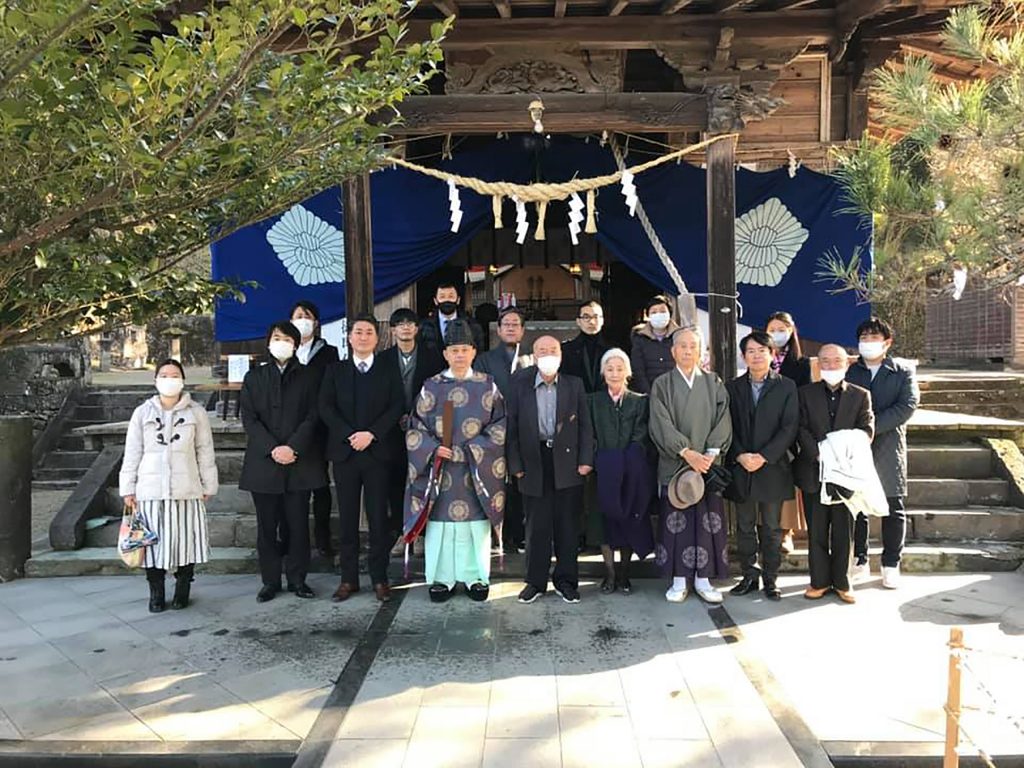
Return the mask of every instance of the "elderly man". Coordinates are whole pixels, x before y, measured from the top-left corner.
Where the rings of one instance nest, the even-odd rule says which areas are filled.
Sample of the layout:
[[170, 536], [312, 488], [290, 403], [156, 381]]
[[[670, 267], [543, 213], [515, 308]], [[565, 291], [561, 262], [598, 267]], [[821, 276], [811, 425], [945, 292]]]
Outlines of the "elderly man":
[[846, 504], [823, 504], [820, 499], [821, 487], [819, 476], [819, 444], [829, 433], [841, 430], [861, 429], [871, 438], [875, 435], [870, 393], [862, 388], [845, 381], [848, 362], [846, 351], [838, 344], [825, 344], [818, 353], [821, 381], [806, 385], [799, 390], [800, 416], [798, 439], [800, 450], [795, 466], [795, 478], [802, 491], [809, 528], [809, 554], [810, 586], [805, 592], [805, 597], [812, 600], [821, 598], [832, 589], [844, 603], [854, 603], [849, 577], [853, 532], [852, 516]]
[[594, 460], [594, 438], [584, 384], [576, 377], [559, 372], [562, 357], [561, 344], [552, 336], [541, 336], [532, 345], [536, 364], [512, 380], [508, 405], [508, 442], [507, 453], [509, 473], [516, 478], [523, 498], [526, 516], [526, 584], [517, 598], [523, 603], [531, 603], [546, 591], [553, 543], [557, 564], [551, 577], [555, 590], [566, 603], [578, 603], [577, 529], [584, 477], [592, 471]]
[[[729, 496], [736, 501], [737, 538], [736, 545], [742, 568], [743, 578], [730, 592], [737, 595], [749, 594], [757, 591], [763, 577], [764, 593], [768, 600], [781, 600], [776, 580], [781, 560], [781, 533], [780, 518], [783, 502], [794, 497], [794, 485], [789, 453], [796, 440], [799, 421], [799, 407], [796, 383], [771, 370], [774, 346], [767, 333], [755, 330], [741, 340], [740, 345], [748, 372], [727, 383], [733, 432], [733, 438], [725, 462], [733, 473]], [[757, 565], [760, 550], [761, 568]]]
[[656, 549], [656, 562], [671, 583], [665, 598], [671, 602], [681, 602], [687, 595], [689, 581], [701, 599], [709, 603], [722, 603], [722, 595], [709, 583], [711, 579], [728, 577], [726, 520], [722, 498], [699, 485], [704, 493], [683, 506], [674, 504], [667, 487], [677, 473], [686, 466], [705, 477], [714, 465], [722, 462], [731, 442], [732, 428], [729, 412], [729, 397], [724, 385], [716, 374], [702, 371], [699, 364], [703, 348], [703, 340], [699, 328], [682, 328], [672, 334], [672, 353], [676, 367], [654, 380], [650, 397], [650, 435], [658, 451], [658, 483], [661, 490], [661, 537]]
[[[892, 328], [883, 320], [872, 316], [857, 328], [860, 358], [848, 371], [847, 380], [870, 391], [876, 431], [872, 447], [875, 466], [887, 498], [889, 514], [881, 519], [882, 546], [881, 566], [883, 587], [895, 590], [899, 585], [901, 555], [906, 535], [905, 497], [907, 492], [907, 454], [906, 425], [919, 405], [920, 395], [913, 368], [892, 358], [889, 353], [893, 342]], [[868, 561], [868, 520], [862, 512], [857, 516], [854, 532], [854, 578], [870, 575]]]
[[450, 327], [444, 356], [449, 368], [425, 382], [419, 394], [406, 436], [409, 465], [409, 485], [406, 496], [405, 534], [415, 531], [422, 515], [430, 514], [425, 527], [425, 567], [430, 597], [433, 602], [446, 602], [457, 582], [465, 585], [471, 600], [485, 601], [489, 592], [491, 526], [501, 527], [504, 505], [506, 423], [504, 402], [490, 377], [471, 369], [476, 351], [471, 329], [465, 321], [457, 320]]
[[[525, 331], [525, 315], [520, 308], [511, 305], [500, 312], [498, 323], [498, 334], [501, 344], [477, 356], [474, 367], [477, 371], [491, 376], [504, 398], [509, 398], [512, 377], [534, 364], [532, 356], [523, 352], [522, 343]], [[507, 485], [505, 517], [502, 533], [504, 539], [501, 543], [507, 553], [525, 552], [525, 534], [522, 498], [514, 482]]]

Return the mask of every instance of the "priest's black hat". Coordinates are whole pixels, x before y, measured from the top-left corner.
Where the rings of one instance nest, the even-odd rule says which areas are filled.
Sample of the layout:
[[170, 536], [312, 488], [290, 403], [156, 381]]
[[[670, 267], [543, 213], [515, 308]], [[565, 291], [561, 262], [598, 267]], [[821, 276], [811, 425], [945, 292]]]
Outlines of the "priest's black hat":
[[471, 327], [466, 320], [458, 318], [448, 322], [445, 333], [445, 346], [462, 345], [476, 346]]

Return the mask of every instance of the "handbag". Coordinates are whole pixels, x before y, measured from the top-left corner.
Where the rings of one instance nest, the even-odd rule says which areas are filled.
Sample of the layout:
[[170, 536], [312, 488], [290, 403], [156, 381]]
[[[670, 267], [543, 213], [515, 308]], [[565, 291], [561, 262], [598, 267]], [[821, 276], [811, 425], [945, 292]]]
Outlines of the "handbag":
[[154, 544], [158, 541], [158, 536], [147, 528], [134, 509], [125, 507], [123, 513], [119, 531], [117, 548], [119, 556], [126, 566], [130, 568], [141, 568], [145, 560], [145, 548]]

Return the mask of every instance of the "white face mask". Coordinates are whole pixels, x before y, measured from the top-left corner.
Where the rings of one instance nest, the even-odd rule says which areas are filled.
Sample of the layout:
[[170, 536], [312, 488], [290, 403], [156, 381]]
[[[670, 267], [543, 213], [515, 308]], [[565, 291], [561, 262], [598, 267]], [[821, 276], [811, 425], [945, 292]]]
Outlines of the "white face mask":
[[836, 386], [844, 380], [845, 376], [845, 370], [821, 370], [821, 379], [831, 386]]
[[281, 340], [274, 340], [269, 343], [268, 349], [272, 357], [283, 364], [294, 356], [294, 347], [293, 342]]
[[654, 329], [660, 330], [666, 328], [670, 321], [670, 313], [657, 312], [649, 315], [648, 319]]
[[785, 346], [789, 343], [791, 336], [791, 331], [776, 331], [769, 334], [776, 347], [781, 348]]
[[882, 358], [885, 354], [885, 342], [877, 341], [864, 341], [859, 343], [858, 350], [862, 358], [866, 360], [876, 360]]
[[558, 372], [560, 365], [560, 357], [552, 355], [539, 357], [536, 361], [536, 366], [543, 376], [552, 376]]
[[179, 395], [183, 389], [184, 385], [184, 379], [172, 377], [160, 377], [155, 380], [155, 386], [160, 395], [167, 397], [175, 397]]
[[305, 318], [299, 318], [291, 321], [303, 338], [307, 338], [313, 334], [315, 325], [315, 321]]

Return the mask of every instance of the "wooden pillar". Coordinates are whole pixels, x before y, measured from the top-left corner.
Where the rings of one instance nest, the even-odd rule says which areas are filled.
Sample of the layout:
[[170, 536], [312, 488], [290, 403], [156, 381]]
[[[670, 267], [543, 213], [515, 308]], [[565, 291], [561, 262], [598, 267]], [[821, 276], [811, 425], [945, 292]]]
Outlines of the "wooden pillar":
[[708, 289], [709, 297], [708, 301], [710, 334], [709, 345], [712, 367], [725, 381], [736, 376], [736, 333], [737, 311], [734, 296], [736, 292], [735, 261], [735, 139], [726, 139], [711, 144], [708, 148], [706, 158]]
[[372, 247], [372, 237], [369, 175], [365, 173], [350, 178], [342, 183], [342, 198], [344, 217], [345, 268], [346, 292], [346, 315], [349, 320], [360, 313], [373, 313], [374, 306]]

